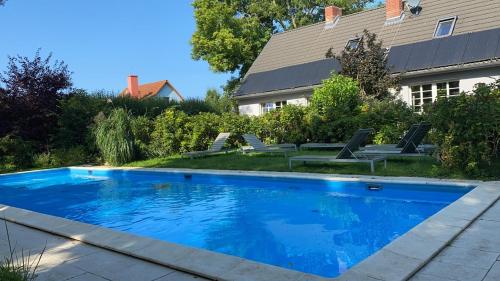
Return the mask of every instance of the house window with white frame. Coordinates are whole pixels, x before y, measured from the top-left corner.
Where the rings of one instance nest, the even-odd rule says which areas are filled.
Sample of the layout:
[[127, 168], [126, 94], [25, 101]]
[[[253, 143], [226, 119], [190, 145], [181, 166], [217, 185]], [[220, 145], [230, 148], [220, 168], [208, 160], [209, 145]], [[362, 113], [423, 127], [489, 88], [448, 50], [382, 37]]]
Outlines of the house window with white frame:
[[432, 103], [433, 99], [433, 97], [432, 84], [424, 84], [426, 85], [421, 85], [411, 86], [411, 90], [412, 104], [414, 112], [422, 112], [423, 110], [423, 105], [426, 104]]
[[458, 96], [460, 93], [460, 89], [459, 85], [460, 85], [459, 81], [453, 81], [449, 82], [444, 82], [438, 83], [436, 84], [437, 92], [437, 96], [442, 97], [451, 97]]
[[428, 84], [416, 85], [410, 86], [411, 98], [412, 105], [414, 112], [422, 112], [424, 109], [424, 105], [434, 102], [438, 97], [443, 97], [448, 98], [458, 96], [460, 93], [460, 81], [449, 81], [447, 82], [441, 82], [433, 84]]
[[287, 101], [277, 101], [275, 102], [269, 102], [263, 103], [261, 104], [261, 108], [262, 114], [264, 114], [276, 109], [280, 109], [287, 104]]

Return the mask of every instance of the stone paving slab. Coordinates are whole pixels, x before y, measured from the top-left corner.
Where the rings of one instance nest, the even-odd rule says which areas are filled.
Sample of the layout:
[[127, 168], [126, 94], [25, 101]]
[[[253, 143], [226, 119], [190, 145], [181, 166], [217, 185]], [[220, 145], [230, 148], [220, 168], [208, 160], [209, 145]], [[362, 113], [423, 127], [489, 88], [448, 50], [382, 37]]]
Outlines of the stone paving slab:
[[436, 256], [411, 278], [411, 281], [431, 280], [488, 281], [500, 281], [500, 201], [498, 201], [477, 219], [465, 230], [448, 246]]
[[[7, 222], [11, 244], [15, 246], [15, 253], [19, 258], [23, 254], [35, 261], [46, 246], [39, 264], [36, 281], [60, 281], [64, 280], [79, 281], [87, 280], [92, 281], [120, 281], [124, 280], [137, 281], [150, 281], [197, 280], [202, 281], [209, 280], [169, 268], [104, 249], [30, 228], [13, 223]], [[7, 239], [5, 221], [0, 218], [0, 260], [11, 255]]]

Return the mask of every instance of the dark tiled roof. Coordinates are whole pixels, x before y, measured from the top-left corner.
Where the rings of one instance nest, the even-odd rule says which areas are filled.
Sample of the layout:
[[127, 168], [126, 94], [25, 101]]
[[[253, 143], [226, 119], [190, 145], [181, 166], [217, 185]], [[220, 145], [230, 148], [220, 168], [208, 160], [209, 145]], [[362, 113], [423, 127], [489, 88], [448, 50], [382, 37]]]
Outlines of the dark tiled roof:
[[[494, 29], [429, 40], [392, 47], [389, 52], [387, 64], [392, 73], [406, 72], [458, 65], [489, 60], [500, 59], [500, 28]], [[258, 93], [263, 93], [281, 90], [317, 85], [330, 76], [333, 71], [337, 72], [341, 70], [340, 63], [334, 59], [325, 59], [317, 61], [290, 66], [268, 71], [248, 74], [235, 96], [241, 96]]]
[[236, 96], [273, 91], [284, 89], [289, 89], [316, 85], [321, 83], [321, 81], [329, 77], [333, 71], [338, 72], [340, 69], [340, 63], [335, 59], [324, 59], [321, 60], [293, 66], [286, 67], [274, 70], [251, 74], [246, 77], [245, 80], [237, 92]]
[[260, 72], [268, 71], [295, 65], [303, 64], [324, 59], [327, 51], [331, 46], [334, 54], [338, 55], [345, 46], [348, 40], [358, 35], [362, 35], [364, 29], [377, 34], [379, 39], [383, 42], [384, 47], [391, 47], [424, 41], [432, 39], [437, 22], [441, 19], [456, 16], [457, 21], [452, 35], [456, 35], [498, 28], [500, 27], [500, 0], [421, 0], [421, 15], [415, 16], [405, 9], [405, 18], [400, 23], [385, 25], [385, 7], [361, 12], [341, 17], [337, 24], [332, 28], [325, 28], [325, 22], [310, 25], [293, 30], [273, 35], [248, 72], [247, 76]]

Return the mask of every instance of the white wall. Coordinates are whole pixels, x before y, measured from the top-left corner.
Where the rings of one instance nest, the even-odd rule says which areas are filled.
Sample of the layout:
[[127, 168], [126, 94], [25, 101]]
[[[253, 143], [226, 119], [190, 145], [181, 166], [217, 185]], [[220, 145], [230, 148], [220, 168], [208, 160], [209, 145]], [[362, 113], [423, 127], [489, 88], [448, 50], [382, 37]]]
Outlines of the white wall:
[[491, 68], [480, 69], [444, 74], [432, 75], [403, 79], [401, 82], [402, 87], [400, 92], [399, 97], [409, 105], [412, 105], [412, 100], [410, 87], [416, 85], [433, 84], [433, 91], [436, 92], [436, 83], [455, 81], [460, 81], [460, 92], [471, 92], [476, 84], [481, 83], [489, 84], [500, 78], [500, 67], [493, 67]]
[[294, 105], [301, 105], [306, 106], [308, 103], [307, 99], [311, 96], [312, 90], [305, 91], [296, 93], [286, 94], [273, 95], [255, 98], [245, 99], [238, 99], [238, 105], [239, 113], [245, 115], [253, 116], [257, 116], [261, 115], [262, 111], [261, 104], [265, 103], [281, 101], [287, 101], [287, 104]]
[[174, 90], [167, 85], [161, 89], [157, 96], [158, 97], [165, 98], [169, 98], [169, 100], [181, 101], [178, 95], [173, 91]]

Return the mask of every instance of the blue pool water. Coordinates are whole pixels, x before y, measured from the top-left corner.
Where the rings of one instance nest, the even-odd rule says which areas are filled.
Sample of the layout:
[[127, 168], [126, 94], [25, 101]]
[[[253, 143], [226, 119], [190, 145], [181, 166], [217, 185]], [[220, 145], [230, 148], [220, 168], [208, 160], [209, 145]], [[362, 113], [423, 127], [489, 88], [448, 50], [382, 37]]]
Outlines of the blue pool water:
[[0, 176], [0, 203], [8, 205], [177, 243], [241, 257], [256, 261], [328, 277], [335, 277], [372, 254], [416, 225], [468, 192], [472, 188], [460, 186], [438, 186], [382, 183], [383, 190], [369, 190], [366, 183], [242, 176], [222, 176], [195, 174], [188, 177], [180, 173], [93, 170], [81, 169], [60, 169], [48, 171]]

